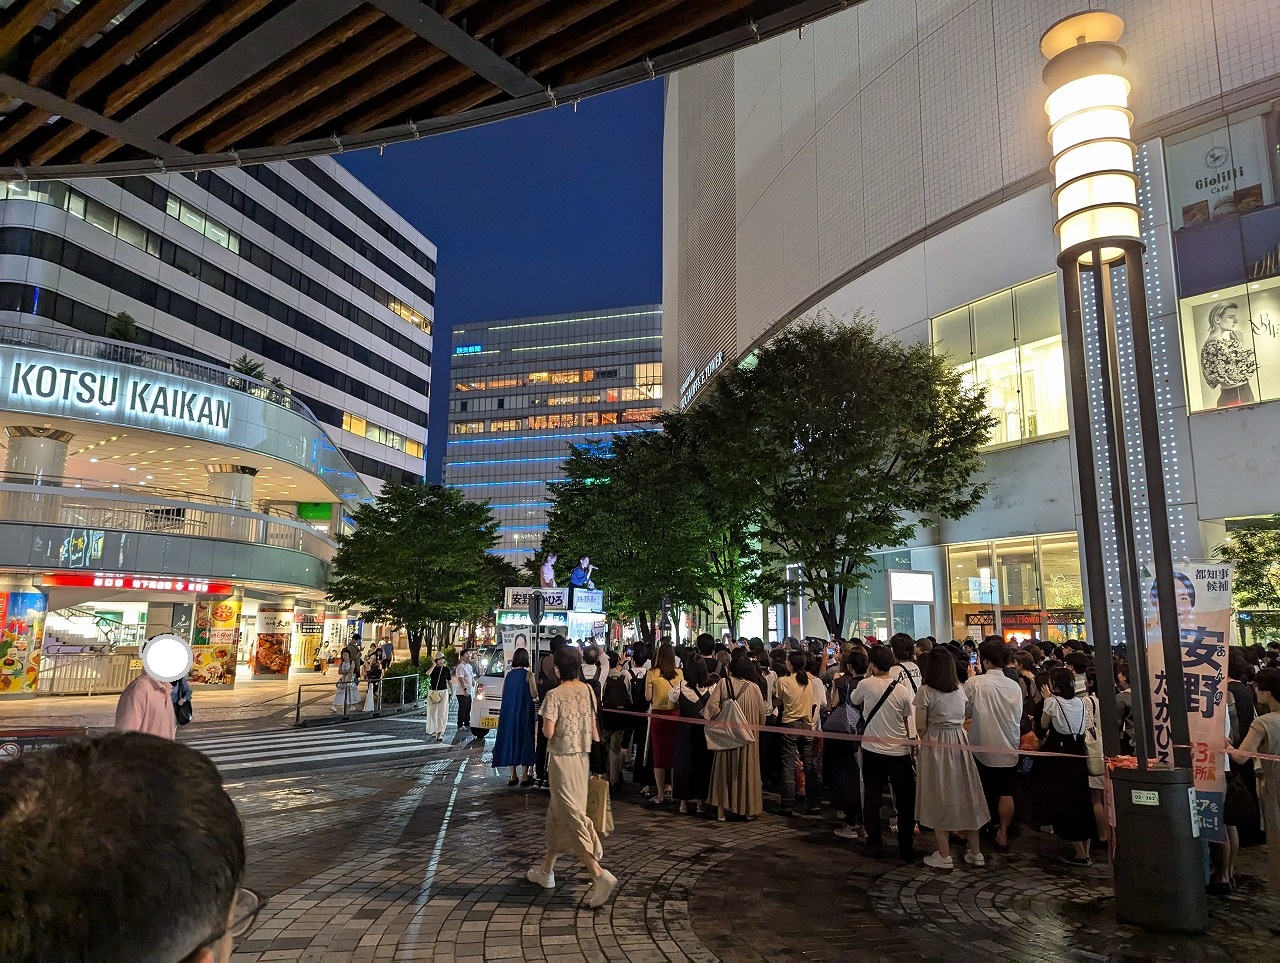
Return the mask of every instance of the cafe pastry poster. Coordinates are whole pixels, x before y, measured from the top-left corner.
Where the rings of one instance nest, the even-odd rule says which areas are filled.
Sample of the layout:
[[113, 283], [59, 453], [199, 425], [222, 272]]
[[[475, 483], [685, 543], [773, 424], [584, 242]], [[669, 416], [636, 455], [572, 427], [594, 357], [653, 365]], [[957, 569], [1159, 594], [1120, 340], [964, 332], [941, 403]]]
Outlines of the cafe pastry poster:
[[1256, 116], [1166, 147], [1167, 171], [1173, 225], [1175, 230], [1196, 226], [1270, 205], [1275, 202], [1275, 194], [1269, 167], [1264, 118]]

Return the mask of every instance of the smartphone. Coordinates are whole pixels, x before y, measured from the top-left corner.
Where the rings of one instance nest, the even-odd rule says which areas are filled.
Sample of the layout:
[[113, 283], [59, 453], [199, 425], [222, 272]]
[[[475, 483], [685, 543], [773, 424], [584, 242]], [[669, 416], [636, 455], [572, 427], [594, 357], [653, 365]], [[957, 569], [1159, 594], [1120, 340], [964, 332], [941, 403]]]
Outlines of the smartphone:
[[826, 652], [827, 657], [831, 657], [835, 655], [835, 647], [827, 647]]
[[976, 652], [972, 652], [974, 653], [970, 653], [969, 659], [970, 665], [976, 668], [978, 664], [978, 656]]
[[624, 652], [627, 657], [631, 657], [633, 654], [633, 648], [629, 646], [624, 649]]

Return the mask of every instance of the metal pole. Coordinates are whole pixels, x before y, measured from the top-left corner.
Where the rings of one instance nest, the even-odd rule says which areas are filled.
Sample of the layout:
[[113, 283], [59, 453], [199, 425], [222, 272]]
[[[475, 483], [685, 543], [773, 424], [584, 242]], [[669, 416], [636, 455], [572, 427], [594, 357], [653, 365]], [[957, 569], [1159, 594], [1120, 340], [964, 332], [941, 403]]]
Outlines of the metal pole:
[[1130, 475], [1128, 451], [1122, 422], [1123, 414], [1121, 387], [1118, 374], [1120, 370], [1110, 268], [1102, 263], [1100, 245], [1093, 248], [1094, 300], [1099, 345], [1100, 373], [1106, 423], [1110, 470], [1110, 492], [1115, 525], [1121, 589], [1120, 599], [1129, 636], [1125, 641], [1132, 669], [1136, 662], [1139, 671], [1131, 671], [1130, 685], [1135, 707], [1135, 734], [1140, 725], [1143, 731], [1143, 749], [1138, 758], [1139, 769], [1147, 769], [1154, 746], [1153, 714], [1149, 688], [1143, 612], [1141, 568], [1134, 554], [1136, 544], [1132, 500], [1128, 487]]
[[[1185, 701], [1182, 649], [1175, 591], [1172, 551], [1158, 417], [1155, 401], [1155, 382], [1141, 248], [1127, 243], [1124, 258], [1132, 332], [1136, 389], [1141, 432], [1156, 588], [1167, 689], [1170, 694], [1170, 721], [1175, 768], [1191, 768], [1189, 723]], [[1139, 644], [1146, 650], [1145, 629]]]
[[[1117, 755], [1119, 751], [1115, 684], [1111, 666], [1112, 643], [1108, 618], [1109, 601], [1104, 576], [1104, 555], [1096, 471], [1093, 428], [1091, 420], [1080, 267], [1075, 255], [1059, 260], [1064, 276], [1064, 297], [1071, 402], [1074, 422], [1072, 436], [1075, 443], [1079, 478], [1084, 559], [1082, 573], [1089, 599], [1089, 629], [1099, 673], [1099, 688], [1104, 696], [1099, 702], [1102, 718], [1104, 751], [1105, 755]], [[1144, 727], [1135, 725], [1138, 765], [1145, 769], [1147, 754]], [[1104, 394], [1101, 401], [1105, 410], [1109, 408], [1109, 397]]]

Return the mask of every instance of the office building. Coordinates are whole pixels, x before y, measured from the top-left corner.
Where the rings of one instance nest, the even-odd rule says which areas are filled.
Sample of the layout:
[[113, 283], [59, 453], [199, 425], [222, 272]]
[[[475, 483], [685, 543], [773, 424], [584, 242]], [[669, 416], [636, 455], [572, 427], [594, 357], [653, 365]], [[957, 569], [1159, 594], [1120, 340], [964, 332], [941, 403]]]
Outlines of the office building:
[[549, 489], [561, 475], [560, 466], [571, 446], [606, 440], [612, 435], [653, 430], [663, 399], [662, 309], [649, 305], [461, 325], [452, 332], [452, 369], [445, 481], [473, 500], [489, 500], [499, 524], [500, 541], [495, 550], [517, 565], [538, 548], [546, 528]]

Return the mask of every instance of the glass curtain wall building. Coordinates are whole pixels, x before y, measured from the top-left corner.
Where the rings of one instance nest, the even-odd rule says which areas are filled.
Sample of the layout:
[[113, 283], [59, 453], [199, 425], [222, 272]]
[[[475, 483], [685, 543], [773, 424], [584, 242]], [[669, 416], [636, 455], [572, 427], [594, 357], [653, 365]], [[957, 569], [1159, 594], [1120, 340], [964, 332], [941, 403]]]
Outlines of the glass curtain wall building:
[[465, 325], [453, 330], [449, 433], [445, 469], [445, 484], [460, 488], [471, 501], [489, 500], [499, 524], [500, 541], [495, 550], [517, 566], [540, 546], [550, 502], [549, 487], [562, 477], [560, 466], [572, 445], [606, 441], [611, 435], [653, 430], [663, 402], [662, 308], [648, 305]]

